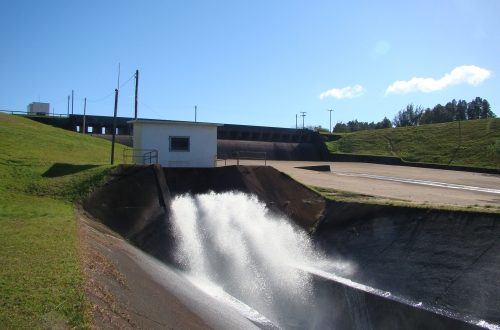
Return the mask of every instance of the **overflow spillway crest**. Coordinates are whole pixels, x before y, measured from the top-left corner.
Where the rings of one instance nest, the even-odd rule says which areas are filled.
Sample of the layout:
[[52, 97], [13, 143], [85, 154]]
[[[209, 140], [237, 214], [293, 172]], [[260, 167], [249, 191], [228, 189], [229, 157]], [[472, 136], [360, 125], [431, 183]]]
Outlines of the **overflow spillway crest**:
[[[324, 256], [314, 249], [312, 242], [304, 231], [293, 226], [290, 221], [282, 217], [271, 214], [265, 205], [254, 196], [237, 192], [220, 193], [211, 193], [192, 196], [184, 195], [174, 198], [171, 205], [174, 233], [177, 244], [175, 256], [195, 284], [213, 292], [209, 287], [216, 287], [227, 294], [218, 295], [223, 298], [233, 297], [240, 303], [258, 313], [261, 317], [253, 317], [253, 321], [266, 320], [279, 327], [288, 328], [311, 328], [317, 320], [315, 316], [320, 310], [314, 297], [311, 275], [301, 270], [297, 265], [313, 265], [325, 260]], [[233, 304], [236, 308], [243, 309], [240, 304]]]

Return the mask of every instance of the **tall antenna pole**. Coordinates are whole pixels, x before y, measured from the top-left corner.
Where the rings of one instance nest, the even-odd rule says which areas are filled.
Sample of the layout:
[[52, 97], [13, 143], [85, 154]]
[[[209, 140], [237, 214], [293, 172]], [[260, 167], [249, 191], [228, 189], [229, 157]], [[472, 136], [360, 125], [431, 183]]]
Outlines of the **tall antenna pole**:
[[120, 64], [119, 62], [118, 69], [118, 74], [117, 85], [117, 89], [119, 89], [120, 85]]
[[195, 105], [194, 109], [195, 107], [195, 122], [197, 122], [197, 105]]
[[303, 123], [303, 125], [302, 129], [304, 129], [305, 128], [304, 123], [304, 117], [306, 116], [306, 112], [301, 112], [302, 119]]
[[331, 134], [332, 130], [331, 117], [331, 112], [332, 114], [333, 109], [329, 109], [326, 111], [329, 111], [330, 115], [330, 127], [329, 131]]
[[115, 164], [114, 163], [114, 152], [115, 146], [116, 126], [117, 109], [118, 105], [118, 89], [115, 89], [115, 94], [114, 113], [113, 123], [112, 140], [111, 159], [111, 165]]
[[136, 81], [135, 88], [135, 114], [134, 119], [137, 120], [138, 114], [138, 90], [139, 74], [139, 70], [136, 70], [135, 77], [135, 83]]
[[82, 133], [85, 134], [86, 134], [86, 96], [84, 99], [84, 105], [83, 122], [83, 129]]
[[71, 113], [73, 116], [74, 102], [74, 90], [72, 90], [71, 103]]

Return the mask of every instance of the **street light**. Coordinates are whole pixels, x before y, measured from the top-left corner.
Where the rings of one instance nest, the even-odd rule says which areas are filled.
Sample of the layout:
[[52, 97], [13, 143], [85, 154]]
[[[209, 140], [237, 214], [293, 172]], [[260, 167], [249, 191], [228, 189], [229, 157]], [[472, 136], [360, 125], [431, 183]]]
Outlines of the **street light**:
[[306, 116], [306, 112], [300, 112], [302, 117], [303, 125], [303, 130], [305, 128], [304, 123], [304, 117]]
[[329, 109], [326, 111], [329, 111], [330, 115], [330, 128], [329, 132], [332, 133], [331, 117], [331, 112], [332, 114], [333, 109]]

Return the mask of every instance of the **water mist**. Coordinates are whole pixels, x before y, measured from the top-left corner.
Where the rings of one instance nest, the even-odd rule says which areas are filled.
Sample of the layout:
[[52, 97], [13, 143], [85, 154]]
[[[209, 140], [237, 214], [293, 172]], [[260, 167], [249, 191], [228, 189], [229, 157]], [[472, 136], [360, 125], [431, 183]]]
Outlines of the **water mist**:
[[271, 214], [267, 207], [254, 196], [236, 192], [220, 194], [212, 193], [193, 196], [185, 195], [175, 198], [172, 202], [172, 220], [177, 244], [176, 257], [194, 283], [217, 296], [231, 300], [248, 313], [254, 313], [253, 321], [257, 320], [261, 323], [284, 328], [314, 328], [319, 317], [315, 317], [320, 309], [314, 295], [311, 276], [300, 268], [308, 268], [325, 260], [314, 248], [307, 233], [291, 224], [290, 220]]

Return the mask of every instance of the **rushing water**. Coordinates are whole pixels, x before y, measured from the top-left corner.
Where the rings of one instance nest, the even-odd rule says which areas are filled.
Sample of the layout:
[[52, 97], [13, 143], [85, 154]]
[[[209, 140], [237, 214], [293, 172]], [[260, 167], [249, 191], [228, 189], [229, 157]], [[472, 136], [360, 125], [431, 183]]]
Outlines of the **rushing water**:
[[321, 309], [313, 297], [313, 289], [311, 275], [299, 268], [322, 262], [323, 256], [315, 250], [307, 234], [294, 226], [287, 219], [271, 214], [264, 204], [255, 197], [242, 193], [232, 192], [220, 194], [212, 193], [194, 196], [186, 195], [175, 198], [172, 203], [173, 223], [177, 243], [176, 256], [194, 283], [206, 291], [230, 301], [251, 319], [266, 327], [299, 328], [314, 328], [319, 317], [315, 317]]

